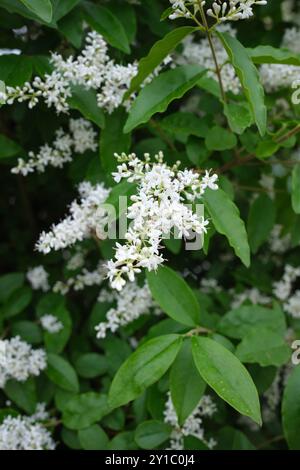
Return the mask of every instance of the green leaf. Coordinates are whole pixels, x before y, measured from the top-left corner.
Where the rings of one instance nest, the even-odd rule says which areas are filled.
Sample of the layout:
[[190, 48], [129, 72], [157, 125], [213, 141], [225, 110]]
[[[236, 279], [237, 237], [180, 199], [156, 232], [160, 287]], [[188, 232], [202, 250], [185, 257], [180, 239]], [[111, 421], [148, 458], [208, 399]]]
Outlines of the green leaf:
[[94, 378], [100, 375], [103, 375], [107, 370], [109, 365], [107, 359], [103, 355], [96, 353], [86, 353], [79, 356], [76, 361], [75, 366], [78, 373], [81, 377], [89, 379]]
[[228, 425], [220, 430], [216, 437], [217, 439], [217, 450], [256, 450], [255, 446], [250, 442], [246, 435], [239, 430], [233, 428]]
[[255, 155], [259, 158], [264, 159], [262, 158], [267, 158], [273, 155], [277, 152], [279, 148], [279, 144], [271, 140], [262, 140], [264, 141], [260, 141], [255, 149]]
[[198, 373], [193, 359], [190, 341], [185, 341], [183, 344], [181, 349], [171, 368], [170, 375], [170, 389], [172, 401], [177, 414], [179, 424], [182, 425], [198, 404], [205, 390], [206, 384]]
[[134, 438], [139, 447], [143, 449], [154, 449], [158, 447], [168, 440], [172, 431], [172, 427], [166, 423], [154, 420], [149, 420], [151, 421], [146, 421], [138, 425], [137, 429], [136, 429]]
[[[110, 218], [110, 222], [112, 222], [116, 219], [113, 218], [119, 219], [123, 214], [125, 214], [131, 202], [130, 200], [130, 196], [136, 193], [136, 186], [134, 183], [130, 183], [126, 180], [124, 180], [112, 188], [108, 197], [105, 204], [113, 206], [115, 209], [115, 214]], [[120, 197], [126, 198], [124, 200], [125, 204], [122, 204]]]
[[206, 137], [209, 127], [203, 118], [198, 117], [192, 113], [186, 112], [177, 112], [171, 114], [167, 116], [159, 122], [159, 126], [164, 130], [171, 134], [175, 138], [182, 141], [182, 142], [186, 142], [188, 137], [192, 135], [199, 137]]
[[249, 240], [250, 246], [253, 253], [256, 253], [260, 247], [268, 238], [273, 227], [274, 227], [276, 215], [276, 210], [275, 205], [267, 194], [261, 194], [254, 200], [250, 208], [248, 220], [247, 229]]
[[259, 424], [261, 424], [260, 404], [257, 391], [250, 375], [246, 369], [236, 357], [227, 349], [218, 343], [208, 338], [200, 337], [192, 337], [192, 344], [193, 354], [196, 366], [201, 376], [218, 395], [240, 413], [249, 417]]
[[207, 188], [203, 196], [204, 203], [212, 219], [215, 229], [220, 233], [226, 236], [230, 245], [246, 267], [250, 266], [250, 252], [247, 235], [244, 223], [240, 217], [238, 208], [224, 191], [220, 189], [216, 190], [216, 191]]
[[299, 432], [300, 424], [300, 396], [299, 392], [300, 388], [300, 367], [299, 365], [294, 368], [287, 381], [283, 396], [282, 407], [282, 421], [284, 433], [290, 449], [293, 450], [300, 450], [300, 436]]
[[106, 115], [105, 122], [105, 126], [100, 135], [100, 142], [99, 149], [100, 161], [108, 179], [112, 181], [111, 173], [117, 170], [116, 169], [118, 164], [116, 157], [114, 155], [115, 153], [120, 154], [123, 152], [127, 153], [129, 151], [131, 143], [131, 135], [122, 133], [127, 117], [127, 113], [123, 108], [119, 108], [109, 115]]
[[97, 105], [97, 93], [93, 90], [86, 90], [79, 86], [73, 86], [72, 89], [72, 96], [67, 100], [71, 108], [79, 110], [84, 117], [93, 122], [98, 126], [103, 129], [105, 120], [103, 111]]
[[55, 384], [65, 390], [72, 392], [78, 392], [79, 388], [78, 378], [75, 371], [68, 361], [57, 355], [50, 352], [47, 357], [48, 366], [46, 370], [46, 373], [49, 379]]
[[169, 33], [163, 38], [154, 44], [146, 57], [142, 58], [139, 62], [138, 72], [136, 76], [132, 79], [129, 90], [126, 93], [125, 97], [129, 97], [132, 93], [138, 90], [140, 86], [149, 75], [153, 72], [156, 67], [160, 65], [163, 60], [172, 50], [176, 48], [179, 43], [188, 35], [192, 33], [197, 30], [197, 28], [188, 26], [184, 26], [173, 30]]
[[51, 310], [51, 314], [56, 317], [58, 321], [62, 323], [63, 327], [61, 330], [55, 333], [51, 333], [46, 331], [44, 333], [44, 340], [47, 351], [53, 353], [58, 353], [62, 352], [70, 337], [72, 329], [72, 322], [70, 314], [63, 305], [61, 305]]
[[35, 323], [31, 321], [23, 320], [15, 322], [14, 322], [12, 326], [12, 330], [13, 336], [19, 336], [25, 341], [31, 344], [37, 344], [41, 343], [43, 338], [41, 328]]
[[217, 327], [218, 331], [233, 338], [241, 339], [254, 327], [258, 328], [263, 327], [267, 327], [271, 330], [284, 333], [286, 328], [285, 318], [281, 309], [279, 307], [271, 309], [255, 305], [250, 306], [242, 306], [228, 312], [220, 321]]
[[72, 45], [78, 49], [81, 45], [84, 32], [83, 29], [82, 14], [80, 9], [76, 8], [63, 18], [59, 21], [58, 26], [59, 31], [63, 34]]
[[229, 125], [232, 131], [240, 135], [244, 132], [246, 128], [252, 124], [252, 117], [248, 106], [244, 103], [224, 103], [224, 113], [228, 120]]
[[5, 302], [13, 293], [15, 291], [23, 285], [25, 277], [23, 273], [19, 273], [17, 272], [15, 273], [11, 273], [0, 276], [0, 302]]
[[70, 12], [81, 0], [50, 0], [52, 1], [53, 11], [53, 21], [56, 22], [58, 21]]
[[147, 279], [152, 295], [163, 311], [167, 313], [172, 318], [178, 322], [188, 326], [194, 326], [199, 324], [200, 316], [200, 308], [196, 297], [191, 289], [183, 278], [170, 268], [164, 266], [160, 266], [157, 271], [147, 272]]
[[93, 392], [88, 392], [70, 398], [63, 410], [63, 416], [62, 420], [64, 425], [68, 428], [74, 430], [78, 430], [86, 428], [99, 421], [104, 416], [110, 412], [110, 410], [107, 405], [107, 400], [106, 396]]
[[244, 337], [241, 343], [237, 346], [236, 355], [243, 363], [257, 363], [263, 367], [269, 366], [273, 365], [279, 367], [287, 363], [290, 357], [291, 352], [289, 347], [285, 341], [283, 335], [271, 330], [267, 327], [253, 327]]
[[78, 435], [79, 441], [83, 449], [88, 450], [105, 450], [109, 441], [108, 437], [101, 427], [97, 424], [93, 424], [93, 425], [87, 428], [79, 430]]
[[16, 404], [20, 408], [29, 414], [33, 414], [35, 412], [37, 403], [36, 390], [34, 380], [31, 378], [24, 382], [20, 382], [16, 380], [10, 380], [5, 383], [4, 391], [8, 398]]
[[143, 393], [148, 387], [159, 380], [173, 363], [180, 348], [182, 340], [180, 336], [171, 334], [151, 339], [138, 348], [122, 365], [115, 376], [112, 383], [109, 394], [109, 403], [112, 408], [121, 406], [133, 400]]
[[300, 214], [300, 164], [298, 164], [294, 166], [292, 174], [292, 207], [293, 209], [296, 214]]
[[0, 57], [0, 79], [7, 85], [14, 87], [23, 85], [25, 81], [30, 81], [32, 74], [32, 62], [31, 58], [24, 55], [4, 55]]
[[206, 147], [210, 150], [222, 151], [231, 149], [237, 145], [237, 139], [235, 135], [231, 132], [219, 126], [214, 126], [208, 131], [205, 139], [205, 143]]
[[65, 445], [71, 449], [76, 450], [77, 450], [81, 449], [81, 445], [78, 438], [78, 434], [76, 431], [72, 431], [64, 427], [63, 427], [61, 431], [61, 437], [62, 441]]
[[48, 23], [50, 23], [52, 19], [52, 13], [53, 15], [52, 6], [50, 0], [20, 0], [26, 7], [44, 21]]
[[2, 104], [5, 104], [5, 97], [4, 99], [6, 90], [5, 84], [1, 79], [0, 81], [0, 95], [3, 94], [4, 94], [4, 97], [1, 97], [0, 100], [0, 108]]
[[165, 111], [170, 103], [174, 100], [182, 97], [188, 91], [193, 88], [205, 71], [202, 66], [194, 65], [185, 65], [163, 73], [156, 77], [147, 85], [143, 88], [134, 102], [130, 110], [128, 119], [125, 125], [124, 132], [129, 132], [139, 125], [146, 122], [156, 113]]
[[215, 80], [212, 78], [205, 75], [197, 82], [197, 86], [202, 89], [203, 89], [214, 96], [220, 100], [222, 100], [219, 83]]
[[284, 49], [275, 48], [271, 46], [265, 45], [260, 45], [254, 48], [248, 48], [247, 51], [250, 57], [255, 64], [282, 64], [298, 66], [300, 65], [300, 55]]
[[118, 434], [109, 442], [108, 446], [108, 450], [115, 450], [119, 451], [126, 450], [136, 450], [137, 446], [134, 441], [134, 435], [133, 431], [126, 431]]
[[102, 6], [94, 4], [90, 2], [84, 2], [83, 5], [85, 14], [85, 18], [88, 24], [96, 31], [103, 36], [108, 43], [112, 46], [126, 53], [130, 53], [130, 48], [127, 37], [126, 33], [122, 24], [114, 14], [108, 9]]
[[248, 52], [238, 40], [227, 33], [221, 33], [217, 32], [218, 36], [221, 40], [224, 47], [240, 81], [245, 95], [249, 103], [253, 118], [258, 128], [261, 135], [264, 135], [266, 131], [267, 117], [266, 107], [264, 103], [264, 90], [260, 82], [258, 72], [252, 61]]
[[109, 2], [105, 4], [119, 20], [122, 24], [130, 44], [134, 43], [136, 39], [137, 27], [137, 17], [135, 9], [133, 4], [126, 2], [125, 4], [123, 1], [120, 9], [120, 3], [116, 2]]
[[0, 159], [5, 158], [12, 157], [18, 154], [19, 154], [22, 149], [18, 144], [10, 139], [4, 135], [0, 134]]
[[27, 286], [24, 286], [15, 291], [14, 291], [7, 301], [3, 306], [4, 314], [5, 318], [10, 318], [15, 316], [19, 314], [30, 304], [32, 297], [32, 290]]

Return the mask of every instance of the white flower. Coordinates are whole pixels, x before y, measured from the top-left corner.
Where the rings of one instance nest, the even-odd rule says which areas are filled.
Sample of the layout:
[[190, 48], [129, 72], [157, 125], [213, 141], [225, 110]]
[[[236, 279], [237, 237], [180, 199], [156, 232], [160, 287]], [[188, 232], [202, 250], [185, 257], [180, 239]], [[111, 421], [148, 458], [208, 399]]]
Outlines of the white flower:
[[295, 283], [300, 276], [300, 268], [295, 268], [290, 265], [286, 265], [282, 279], [278, 282], [274, 282], [273, 287], [273, 292], [276, 297], [283, 302], [283, 309], [292, 316], [296, 318], [300, 318], [300, 290], [293, 291]]
[[11, 416], [7, 416], [0, 425], [0, 450], [55, 450], [56, 445], [49, 432], [40, 421], [43, 421], [49, 417], [49, 415], [45, 410], [45, 404], [37, 404], [37, 410], [33, 416], [19, 416], [15, 417]]
[[101, 291], [98, 301], [113, 302], [117, 305], [109, 310], [106, 315], [106, 321], [99, 324], [95, 327], [97, 334], [97, 338], [104, 338], [109, 330], [114, 333], [119, 327], [127, 325], [142, 315], [148, 315], [153, 309], [155, 314], [160, 313], [153, 299], [147, 283], [145, 283], [143, 287], [139, 287], [136, 281], [126, 285], [120, 294], [116, 291], [108, 292], [110, 291]]
[[[6, 381], [12, 378], [18, 381], [23, 382], [27, 380], [30, 376], [38, 376], [42, 370], [46, 368], [46, 352], [42, 349], [34, 349], [27, 343], [21, 340], [19, 335], [8, 340], [4, 340], [0, 341], [2, 353], [0, 356], [0, 387], [4, 387]], [[6, 352], [2, 352], [4, 348]]]
[[63, 324], [54, 315], [48, 314], [44, 314], [40, 319], [41, 324], [43, 329], [50, 333], [56, 333], [60, 332], [63, 328]]
[[48, 279], [49, 275], [45, 269], [42, 265], [34, 267], [28, 270], [26, 274], [26, 277], [30, 284], [33, 290], [38, 290], [40, 289], [45, 292], [49, 290], [50, 286], [49, 285]]
[[242, 19], [247, 19], [253, 16], [253, 6], [257, 5], [261, 5], [263, 6], [267, 4], [267, 0], [237, 0], [223, 1], [217, 0], [212, 4], [212, 8], [208, 9], [207, 12], [208, 15], [214, 18], [218, 21], [234, 21]]
[[86, 287], [94, 286], [98, 286], [102, 283], [106, 276], [106, 270], [103, 262], [99, 262], [99, 263], [96, 269], [92, 271], [88, 271], [85, 267], [80, 273], [73, 277], [69, 277], [65, 282], [61, 281], [57, 281], [53, 287], [53, 291], [60, 294], [65, 295], [72, 288], [76, 291], [82, 290]]
[[284, 307], [285, 311], [295, 318], [300, 318], [300, 290], [296, 290], [296, 292], [285, 302]]
[[243, 291], [239, 293], [234, 293], [234, 297], [231, 304], [231, 308], [233, 309], [237, 308], [241, 305], [246, 301], [250, 301], [252, 304], [257, 305], [266, 305], [270, 303], [271, 303], [272, 299], [268, 296], [263, 294], [256, 288], [252, 288], [250, 289], [246, 289]]
[[159, 152], [155, 157], [155, 162], [151, 164], [149, 154], [144, 154], [144, 161], [138, 159], [135, 154], [117, 156], [120, 163], [117, 168], [117, 172], [112, 174], [117, 182], [124, 178], [131, 182], [138, 182], [137, 193], [131, 197], [132, 204], [128, 210], [127, 217], [133, 222], [125, 235], [125, 244], [116, 243], [116, 250], [115, 259], [110, 261], [107, 265], [108, 269], [108, 277], [113, 288], [120, 290], [125, 286], [125, 278], [132, 282], [143, 267], [150, 271], [155, 270], [165, 260], [160, 252], [162, 240], [167, 235], [176, 230], [179, 237], [189, 237], [190, 233], [206, 234], [208, 221], [194, 213], [192, 208], [187, 204], [202, 196], [206, 188], [217, 189], [217, 175], [211, 175], [207, 170], [203, 178], [191, 170], [178, 170], [179, 162], [171, 168], [163, 162], [163, 153]]
[[100, 208], [109, 195], [109, 190], [105, 188], [102, 182], [94, 186], [88, 182], [82, 182], [79, 186], [80, 202], [72, 201], [70, 208], [70, 215], [66, 217], [63, 221], [53, 226], [50, 232], [42, 232], [36, 246], [37, 250], [46, 254], [53, 250], [58, 250], [72, 245], [78, 241], [81, 241], [89, 237], [103, 226], [104, 227], [107, 219], [105, 210]]
[[52, 145], [45, 144], [39, 148], [39, 153], [29, 152], [29, 159], [25, 160], [21, 158], [18, 159], [18, 165], [11, 170], [12, 173], [17, 174], [21, 174], [24, 176], [35, 171], [44, 172], [47, 166], [52, 166], [58, 168], [62, 168], [65, 163], [72, 161], [72, 150], [77, 153], [82, 154], [88, 150], [95, 151], [97, 150], [96, 134], [91, 123], [81, 118], [77, 119], [70, 119], [69, 124], [69, 129], [70, 133], [65, 133], [63, 129], [61, 128], [56, 131], [56, 137]]
[[289, 250], [291, 246], [291, 242], [290, 235], [288, 234], [284, 235], [283, 237], [282, 232], [283, 227], [279, 224], [275, 224], [272, 230], [270, 235], [269, 240], [270, 249], [273, 253], [278, 254], [284, 253]]
[[177, 416], [169, 391], [168, 394], [168, 398], [165, 406], [164, 415], [164, 419], [165, 423], [170, 424], [173, 428], [170, 438], [170, 450], [184, 450], [184, 437], [189, 436], [193, 436], [205, 443], [211, 448], [217, 443], [213, 440], [206, 441], [204, 434], [203, 422], [202, 418], [206, 416], [211, 417], [217, 410], [216, 406], [210, 396], [204, 395], [194, 410], [186, 420], [183, 425], [179, 425]]
[[221, 291], [223, 289], [219, 285], [216, 279], [210, 278], [202, 278], [201, 281], [200, 285], [201, 287], [201, 291], [205, 293], [216, 293]]

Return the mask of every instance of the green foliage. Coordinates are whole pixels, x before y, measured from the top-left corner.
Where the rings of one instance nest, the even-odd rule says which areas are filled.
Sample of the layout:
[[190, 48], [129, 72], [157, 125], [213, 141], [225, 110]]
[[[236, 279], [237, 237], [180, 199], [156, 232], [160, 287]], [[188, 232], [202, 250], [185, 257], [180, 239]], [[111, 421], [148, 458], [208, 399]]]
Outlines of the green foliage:
[[172, 101], [181, 97], [188, 91], [193, 88], [199, 79], [205, 72], [203, 67], [195, 65], [185, 65], [163, 73], [153, 79], [151, 83], [144, 88], [139, 94], [130, 111], [129, 116], [124, 128], [124, 132], [127, 133], [131, 131], [139, 125], [148, 121], [154, 114], [164, 112]]
[[172, 270], [167, 267], [161, 267], [155, 272], [148, 272], [147, 277], [150, 289], [154, 298], [162, 309], [164, 311], [172, 318], [178, 322], [188, 326], [194, 326], [199, 324], [199, 319], [200, 309], [196, 298], [193, 292], [185, 281]]
[[197, 368], [202, 378], [208, 383], [211, 388], [234, 408], [242, 414], [248, 416], [260, 425], [262, 423], [261, 419], [259, 399], [255, 386], [250, 375], [246, 369], [232, 353], [218, 343], [208, 338], [193, 338], [192, 343], [194, 360]]

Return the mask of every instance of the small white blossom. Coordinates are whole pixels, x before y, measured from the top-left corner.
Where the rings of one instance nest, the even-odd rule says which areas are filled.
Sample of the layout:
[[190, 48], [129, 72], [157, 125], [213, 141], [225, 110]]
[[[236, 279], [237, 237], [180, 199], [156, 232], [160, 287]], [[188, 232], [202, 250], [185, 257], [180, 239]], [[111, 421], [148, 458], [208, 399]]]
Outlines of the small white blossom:
[[19, 335], [8, 340], [1, 340], [0, 343], [2, 352], [0, 355], [0, 388], [4, 387], [7, 380], [12, 379], [22, 382], [26, 381], [31, 376], [38, 376], [42, 370], [46, 369], [46, 352], [42, 349], [34, 349], [27, 343], [21, 340]]
[[254, 305], [265, 305], [270, 304], [272, 300], [271, 297], [266, 295], [262, 293], [256, 288], [252, 288], [250, 289], [246, 289], [239, 293], [235, 293], [234, 291], [234, 297], [231, 303], [231, 308], [233, 309], [237, 308], [242, 305], [245, 301], [249, 301]]
[[48, 273], [42, 265], [34, 267], [28, 270], [26, 274], [26, 277], [30, 284], [33, 290], [41, 290], [44, 292], [48, 291], [50, 287], [48, 279], [49, 275]]
[[62, 322], [57, 319], [58, 318], [53, 315], [49, 314], [44, 314], [40, 319], [41, 324], [43, 329], [50, 333], [56, 333], [60, 332], [63, 328], [63, 326]]
[[92, 271], [90, 271], [85, 268], [79, 273], [73, 277], [69, 277], [65, 282], [61, 281], [57, 281], [53, 287], [53, 291], [60, 294], [64, 295], [69, 292], [71, 288], [77, 291], [83, 290], [86, 287], [96, 286], [100, 286], [104, 280], [106, 276], [106, 269], [103, 262], [99, 262], [99, 263], [96, 269]]
[[279, 224], [275, 224], [271, 232], [269, 239], [270, 250], [274, 253], [276, 254], [280, 254], [284, 253], [290, 249], [291, 247], [291, 241], [290, 234], [282, 235], [282, 229], [283, 227]]

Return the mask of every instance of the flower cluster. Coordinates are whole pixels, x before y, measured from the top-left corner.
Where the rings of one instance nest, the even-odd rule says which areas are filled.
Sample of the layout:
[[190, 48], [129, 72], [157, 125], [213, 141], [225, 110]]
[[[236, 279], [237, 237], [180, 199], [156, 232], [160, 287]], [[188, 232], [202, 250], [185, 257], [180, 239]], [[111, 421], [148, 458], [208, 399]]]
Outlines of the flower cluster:
[[[231, 0], [225, 1], [221, 0], [217, 0], [212, 3], [211, 7], [206, 10], [207, 15], [214, 18], [217, 23], [228, 21], [235, 21], [243, 19], [247, 19], [253, 16], [253, 6], [258, 5], [267, 5], [267, 0]], [[173, 11], [169, 16], [170, 19], [174, 19], [182, 17], [187, 18], [192, 18], [200, 9], [204, 15], [204, 8], [208, 1], [198, 0], [169, 0], [171, 4]]]
[[275, 224], [270, 234], [269, 239], [269, 244], [271, 252], [276, 254], [280, 254], [284, 253], [290, 249], [291, 247], [291, 239], [290, 234], [283, 235], [282, 232], [283, 227], [279, 224]]
[[47, 419], [49, 416], [45, 409], [45, 404], [38, 404], [36, 413], [31, 416], [7, 416], [0, 425], [0, 450], [55, 450], [56, 445], [49, 431], [45, 428], [41, 422]]
[[213, 1], [212, 8], [207, 10], [207, 14], [212, 17], [218, 22], [231, 21], [235, 21], [249, 18], [253, 16], [253, 6], [257, 5], [261, 5], [263, 6], [267, 4], [267, 0], [231, 0], [227, 1], [219, 0]]
[[119, 327], [124, 326], [130, 323], [141, 316], [149, 314], [153, 311], [157, 314], [161, 312], [157, 307], [152, 298], [152, 296], [147, 283], [146, 283], [140, 288], [136, 282], [134, 282], [125, 286], [121, 295], [116, 291], [111, 292], [109, 291], [102, 291], [97, 301], [104, 301], [115, 302], [117, 306], [110, 308], [106, 315], [106, 321], [98, 324], [95, 328], [97, 332], [97, 338], [104, 338], [108, 331], [115, 332]]
[[21, 158], [18, 159], [18, 165], [11, 169], [12, 173], [26, 175], [35, 171], [44, 172], [47, 166], [52, 166], [58, 168], [62, 168], [65, 163], [72, 161], [72, 152], [82, 154], [86, 152], [87, 150], [96, 151], [97, 147], [96, 137], [97, 135], [93, 128], [92, 124], [84, 119], [81, 118], [77, 119], [70, 119], [69, 124], [69, 133], [67, 133], [61, 128], [56, 131], [56, 137], [51, 146], [48, 144], [44, 144], [37, 153], [30, 151], [28, 161]]
[[[13, 104], [14, 101], [22, 102], [27, 101], [29, 108], [33, 108], [42, 98], [48, 107], [54, 106], [57, 113], [68, 112], [69, 108], [68, 100], [72, 95], [73, 86], [80, 86], [87, 90], [97, 90], [97, 105], [111, 113], [123, 103], [127, 109], [135, 95], [123, 101], [124, 95], [129, 88], [132, 78], [138, 73], [138, 66], [137, 62], [125, 65], [117, 64], [109, 57], [107, 44], [101, 35], [93, 31], [88, 33], [86, 39], [86, 45], [76, 59], [72, 55], [65, 60], [59, 53], [52, 53], [51, 60], [53, 71], [42, 78], [37, 76], [31, 83], [27, 82], [21, 87], [13, 87], [7, 86], [0, 98], [8, 104]], [[170, 61], [168, 57], [152, 74], [152, 78], [157, 75], [163, 66]]]
[[245, 302], [249, 302], [249, 301], [254, 305], [269, 305], [272, 299], [268, 296], [262, 293], [256, 288], [252, 288], [250, 289], [245, 289], [244, 291], [237, 293], [234, 292], [234, 296], [232, 301], [231, 304], [231, 308], [233, 309], [237, 308], [243, 304]]
[[86, 287], [96, 286], [100, 286], [104, 280], [106, 276], [106, 270], [104, 266], [103, 262], [100, 262], [95, 270], [90, 271], [85, 268], [79, 273], [75, 277], [70, 277], [65, 281], [57, 281], [53, 287], [53, 291], [60, 294], [65, 295], [72, 288], [76, 291], [82, 290]]
[[63, 324], [54, 315], [48, 314], [44, 314], [40, 319], [41, 324], [43, 329], [48, 332], [51, 333], [56, 333], [60, 332], [63, 328]]
[[296, 281], [300, 276], [300, 268], [295, 268], [290, 265], [286, 265], [283, 276], [281, 280], [273, 284], [273, 292], [276, 297], [283, 302], [283, 307], [286, 312], [295, 318], [300, 318], [300, 291], [299, 289], [293, 292], [293, 288]]
[[82, 182], [79, 186], [80, 201], [75, 200], [71, 203], [70, 210], [70, 215], [56, 225], [53, 225], [50, 232], [42, 232], [36, 246], [37, 250], [45, 254], [49, 253], [52, 250], [57, 250], [65, 248], [79, 241], [81, 241], [95, 234], [99, 235], [101, 227], [105, 227], [106, 222], [105, 209], [101, 207], [109, 195], [109, 190], [101, 183], [94, 185], [88, 182]]
[[[183, 49], [180, 55], [176, 59], [179, 64], [198, 64], [203, 66], [207, 71], [207, 76], [212, 78], [217, 79], [215, 64], [213, 60], [211, 50], [208, 39], [204, 38], [199, 41], [195, 41], [192, 36], [188, 36], [183, 42]], [[241, 89], [239, 80], [232, 65], [228, 63], [228, 55], [218, 38], [212, 36], [212, 40], [214, 47], [217, 60], [220, 67], [220, 71], [223, 85], [225, 91], [231, 91], [235, 94], [239, 93]], [[236, 30], [229, 25], [222, 25], [217, 28], [219, 32], [227, 32], [236, 37]]]
[[7, 380], [12, 379], [22, 382], [26, 381], [31, 376], [38, 376], [42, 370], [46, 369], [46, 352], [42, 349], [34, 349], [27, 343], [17, 336], [7, 340], [1, 340], [0, 343], [1, 348], [0, 359], [0, 387], [3, 388]]
[[215, 440], [213, 439], [206, 440], [204, 436], [203, 417], [211, 417], [217, 410], [216, 406], [210, 396], [204, 395], [195, 409], [186, 420], [182, 426], [179, 425], [177, 415], [169, 392], [168, 397], [165, 407], [164, 414], [164, 421], [172, 426], [173, 430], [170, 437], [170, 450], [184, 450], [184, 438], [187, 436], [193, 436], [205, 443], [211, 450], [216, 444]]
[[48, 280], [49, 275], [48, 273], [42, 265], [34, 267], [28, 270], [26, 274], [26, 277], [30, 284], [33, 290], [42, 290], [43, 292], [47, 292], [50, 288]]
[[135, 154], [116, 156], [120, 164], [117, 168], [117, 172], [113, 174], [115, 181], [120, 182], [123, 178], [137, 184], [137, 193], [131, 197], [132, 205], [129, 207], [127, 217], [133, 221], [125, 236], [125, 244], [116, 243], [115, 259], [108, 262], [108, 275], [112, 287], [121, 290], [126, 283], [125, 276], [132, 282], [137, 273], [141, 272], [141, 268], [145, 268], [150, 271], [156, 269], [164, 260], [160, 250], [163, 238], [170, 235], [172, 230], [177, 231], [176, 236], [189, 238], [191, 233], [203, 235], [207, 230], [208, 221], [194, 213], [190, 203], [194, 202], [196, 198], [201, 197], [207, 187], [215, 190], [219, 188], [216, 183], [217, 175], [206, 171], [204, 176], [200, 177], [196, 172], [187, 169], [179, 170], [179, 161], [172, 168], [163, 162], [163, 153], [159, 152], [155, 157], [155, 162], [151, 163], [149, 154], [145, 154], [143, 162]]

